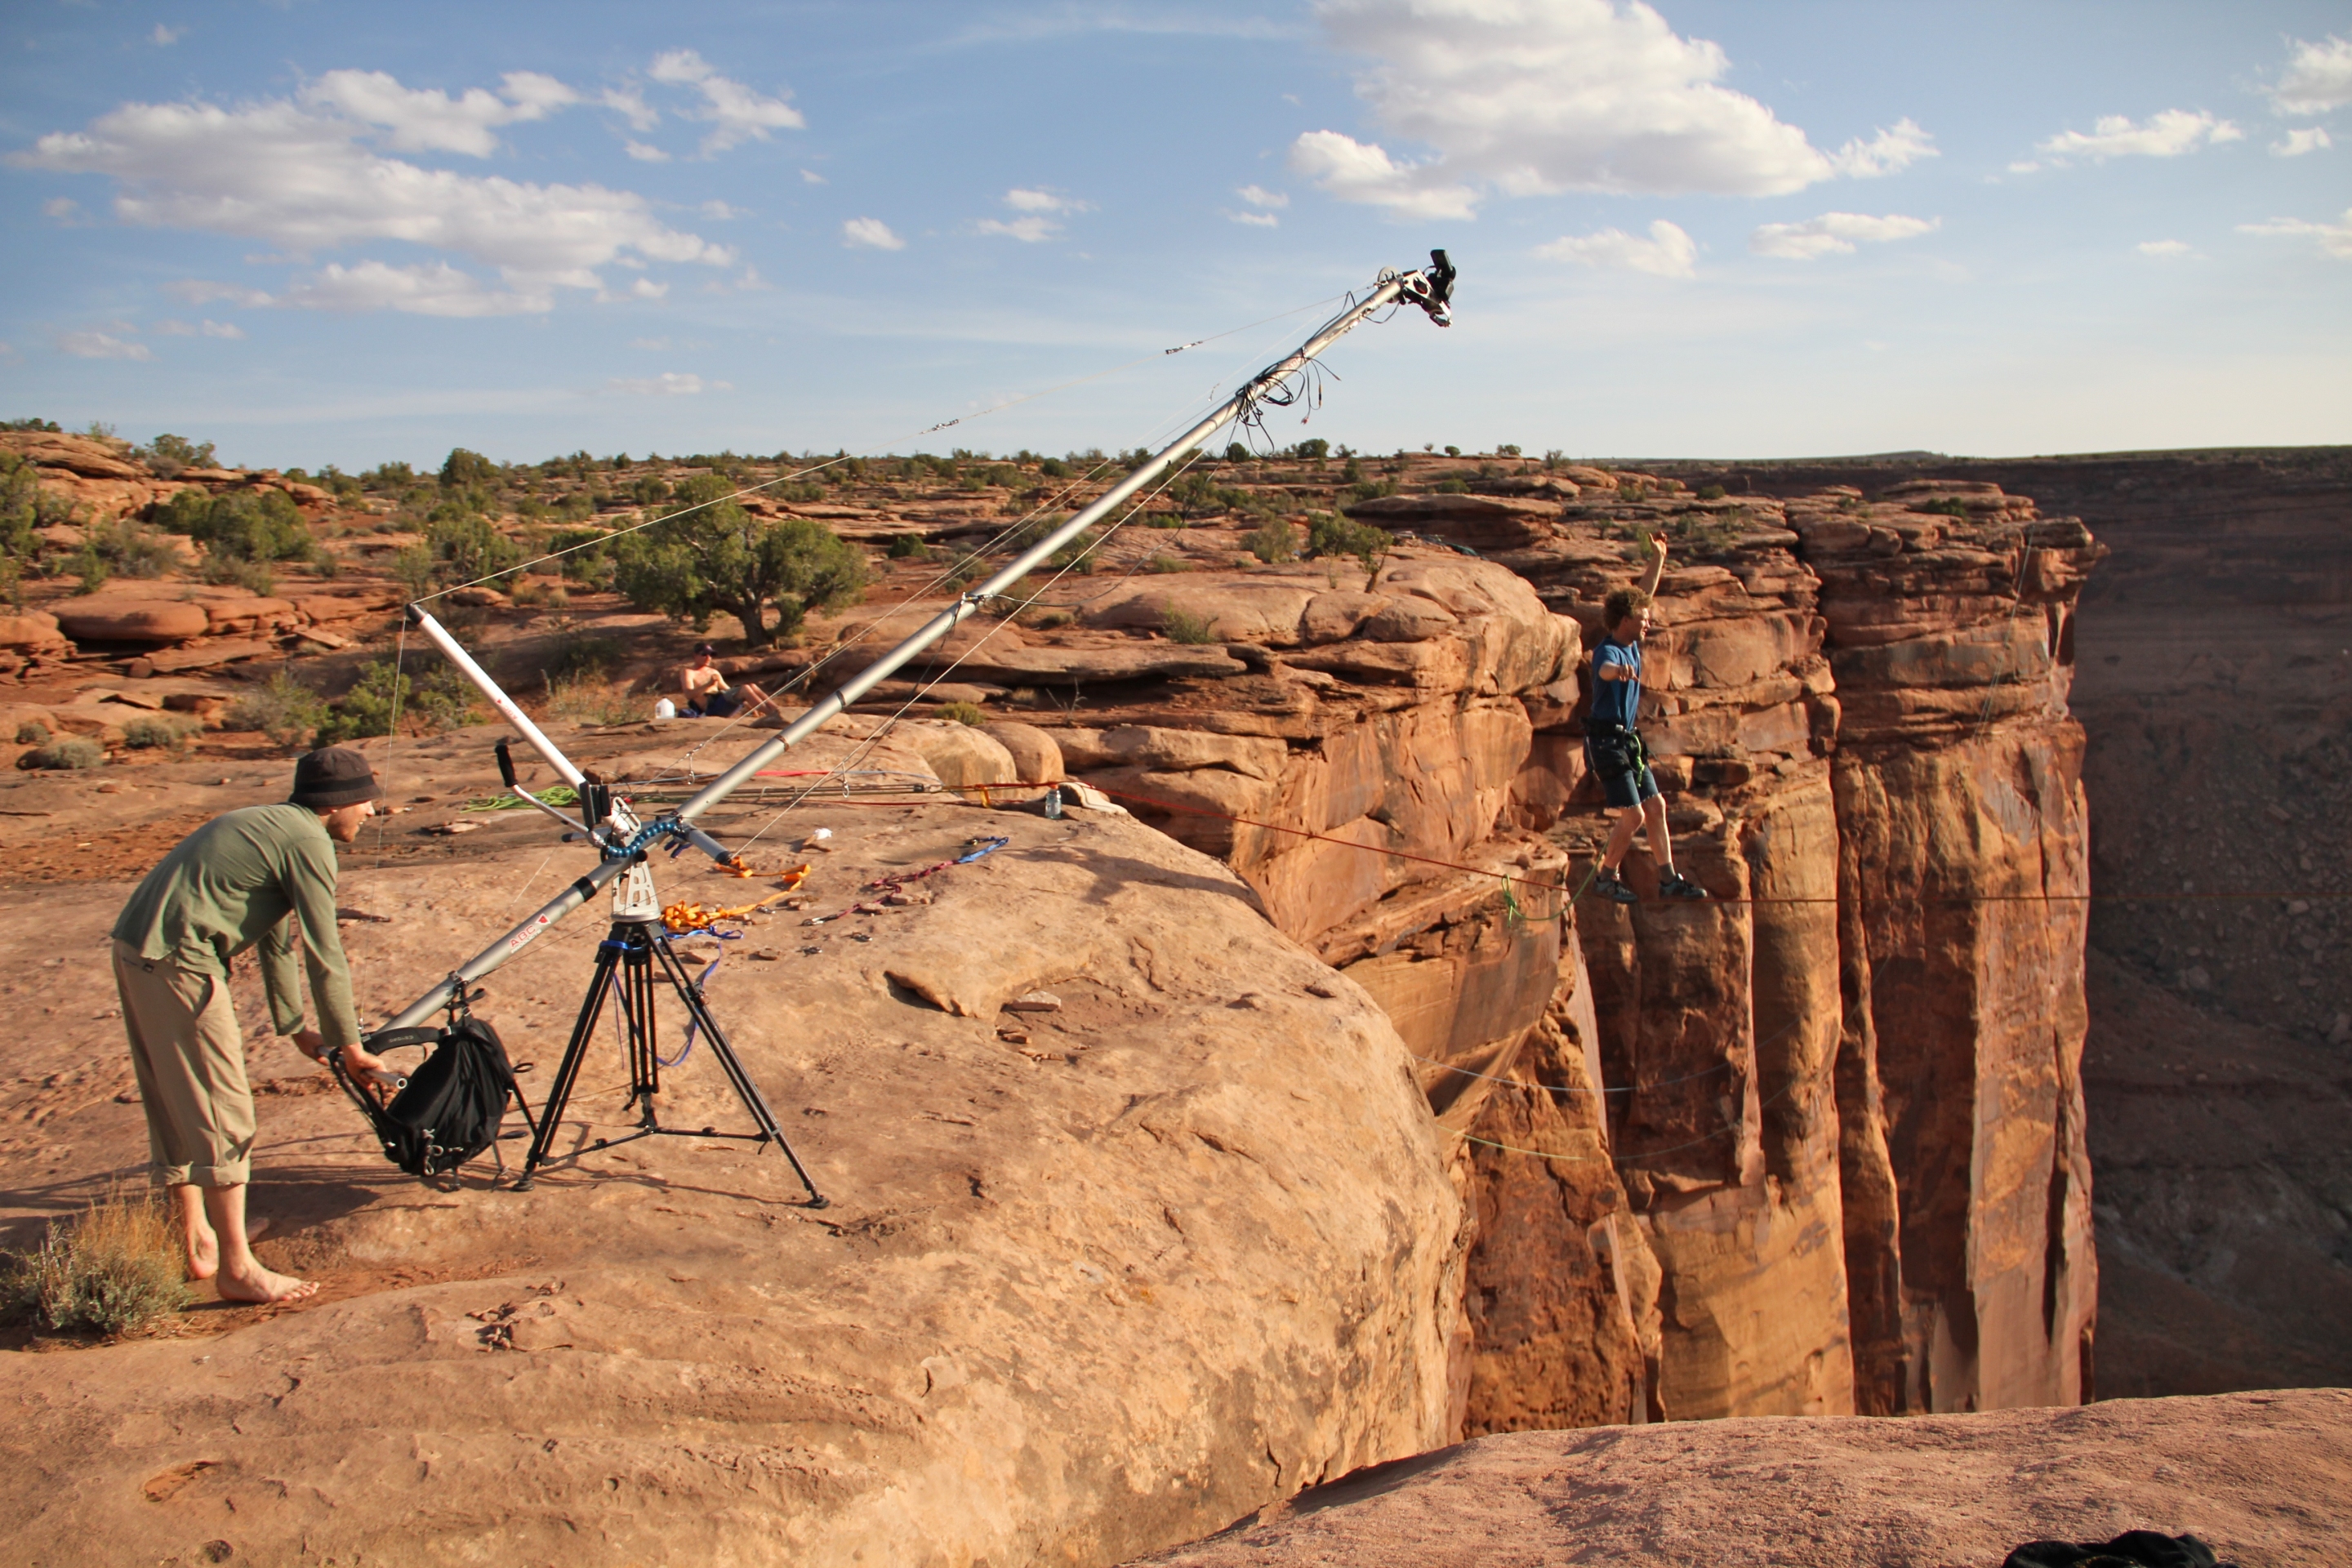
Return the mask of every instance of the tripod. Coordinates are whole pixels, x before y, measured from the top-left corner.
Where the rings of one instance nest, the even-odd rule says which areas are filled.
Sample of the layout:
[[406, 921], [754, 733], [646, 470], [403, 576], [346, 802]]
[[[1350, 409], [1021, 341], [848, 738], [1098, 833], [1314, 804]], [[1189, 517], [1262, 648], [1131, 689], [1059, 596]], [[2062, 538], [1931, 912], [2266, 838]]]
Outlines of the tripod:
[[[780, 1147], [808, 1192], [812, 1209], [827, 1206], [708, 1007], [698, 984], [689, 977], [657, 913], [645, 919], [635, 911], [616, 917], [599, 947], [592, 979], [563, 1057], [547, 1097], [516, 1190], [528, 1190], [538, 1169], [548, 1161], [552, 1142], [608, 998], [617, 1001], [625, 1025], [631, 1075], [628, 1100], [639, 1111], [638, 1130], [618, 1137], [595, 1139], [589, 1148], [603, 1149], [656, 1134], [736, 1139]], [[759, 1131], [750, 1133], [664, 1127], [659, 1123], [655, 1102], [662, 1061], [656, 1051], [656, 968], [683, 1003], [690, 1018], [688, 1039], [698, 1027]]]

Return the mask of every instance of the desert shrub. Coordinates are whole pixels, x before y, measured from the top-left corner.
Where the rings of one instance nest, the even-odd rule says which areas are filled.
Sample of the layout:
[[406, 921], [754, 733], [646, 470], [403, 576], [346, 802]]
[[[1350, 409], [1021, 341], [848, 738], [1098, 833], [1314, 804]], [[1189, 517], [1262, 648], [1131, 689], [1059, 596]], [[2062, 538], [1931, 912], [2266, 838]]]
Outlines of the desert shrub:
[[51, 737], [50, 731], [45, 724], [36, 720], [26, 720], [19, 723], [15, 733], [15, 742], [21, 744], [37, 745], [47, 742]]
[[151, 514], [165, 531], [189, 535], [215, 557], [265, 562], [307, 559], [315, 548], [315, 541], [291, 499], [280, 490], [236, 491], [213, 497], [193, 489], [178, 492]]
[[576, 724], [605, 726], [635, 722], [646, 717], [649, 710], [621, 686], [596, 679], [549, 679], [547, 710], [553, 719]]
[[454, 667], [411, 657], [419, 672], [414, 677], [399, 672], [393, 658], [378, 659], [364, 667], [358, 680], [345, 694], [327, 705], [311, 743], [320, 747], [392, 733], [395, 718], [412, 733], [438, 734], [468, 721], [474, 709], [474, 689]]
[[1293, 449], [1295, 456], [1301, 459], [1319, 462], [1327, 458], [1330, 451], [1330, 443], [1326, 439], [1318, 437], [1304, 440], [1297, 444]]
[[546, 549], [558, 553], [559, 570], [563, 578], [594, 589], [609, 585], [613, 574], [613, 560], [605, 530], [593, 528], [560, 529], [549, 538]]
[[678, 500], [692, 510], [674, 513], [614, 542], [614, 584], [632, 603], [704, 630], [716, 612], [734, 614], [752, 647], [764, 647], [797, 630], [809, 610], [854, 603], [861, 596], [867, 578], [866, 557], [816, 521], [796, 519], [771, 521], [754, 518], [727, 497], [733, 487], [720, 475], [698, 475], [679, 488]]
[[199, 575], [207, 584], [234, 585], [258, 595], [269, 595], [274, 590], [277, 578], [268, 561], [220, 555], [208, 555], [201, 565]]
[[1185, 559], [1164, 552], [1153, 554], [1147, 563], [1147, 569], [1152, 574], [1164, 574], [1188, 572], [1193, 569], [1192, 563]]
[[557, 642], [545, 667], [548, 675], [555, 679], [598, 679], [609, 676], [624, 660], [625, 649], [617, 638], [568, 632]]
[[118, 1186], [72, 1219], [51, 1222], [33, 1251], [8, 1258], [0, 1272], [0, 1298], [10, 1317], [55, 1331], [121, 1334], [141, 1331], [180, 1310], [190, 1300], [178, 1239], [159, 1199], [145, 1192], [133, 1193]]
[[1277, 564], [1296, 560], [1297, 552], [1297, 534], [1293, 525], [1286, 520], [1276, 518], [1268, 520], [1245, 536], [1244, 543], [1252, 554], [1265, 563]]
[[212, 442], [194, 443], [181, 436], [165, 433], [157, 436], [148, 447], [135, 448], [133, 455], [162, 478], [173, 479], [188, 468], [210, 468], [215, 466], [215, 447]]
[[979, 726], [986, 721], [986, 716], [980, 705], [966, 700], [956, 700], [940, 705], [934, 716], [942, 721], [957, 722], [971, 726]]
[[86, 548], [95, 551], [115, 573], [136, 579], [152, 579], [168, 574], [179, 565], [179, 552], [163, 534], [126, 518], [94, 523], [86, 530]]
[[471, 488], [485, 488], [495, 485], [500, 478], [499, 466], [478, 452], [464, 448], [452, 448], [439, 472], [439, 481], [445, 489], [455, 490]]
[[1376, 525], [1360, 523], [1335, 514], [1318, 513], [1310, 518], [1307, 553], [1317, 558], [1354, 555], [1370, 567], [1391, 546], [1393, 536]]
[[104, 748], [97, 742], [83, 736], [67, 735], [50, 740], [24, 755], [18, 765], [36, 769], [78, 771], [100, 766], [105, 760]]
[[1061, 479], [1069, 478], [1072, 472], [1069, 464], [1061, 459], [1048, 457], [1040, 460], [1039, 468], [1041, 475], [1047, 479]]
[[1940, 515], [1964, 520], [1971, 515], [1965, 502], [1956, 496], [1934, 499], [1911, 509], [1918, 512]]
[[264, 731], [275, 744], [287, 747], [297, 743], [315, 727], [325, 715], [326, 703], [316, 692], [296, 680], [289, 671], [281, 669], [261, 686], [246, 690], [232, 700], [222, 717], [225, 729]]
[[1448, 444], [1443, 449], [1448, 458], [1457, 458], [1461, 456], [1461, 449], [1458, 446]]
[[1725, 488], [1719, 484], [1709, 484], [1700, 488], [1696, 493], [1696, 499], [1702, 500], [1716, 500], [1724, 499], [1727, 493]]
[[1449, 477], [1433, 487], [1435, 493], [1445, 494], [1457, 494], [1465, 493], [1468, 488], [1466, 482], [1459, 477]]
[[1219, 642], [1213, 617], [1193, 615], [1171, 605], [1162, 614], [1162, 629], [1170, 641], [1180, 644], [1199, 646]]
[[922, 539], [913, 534], [898, 534], [891, 539], [887, 551], [889, 559], [924, 561], [930, 559], [930, 550]]
[[79, 579], [82, 594], [95, 593], [110, 576], [110, 564], [92, 543], [85, 542], [66, 569]]
[[421, 545], [408, 545], [395, 552], [388, 564], [390, 573], [402, 585], [408, 600], [418, 599], [432, 592], [438, 575], [437, 565], [430, 550]]
[[190, 738], [202, 727], [198, 721], [184, 716], [166, 714], [142, 714], [126, 721], [122, 726], [124, 747], [135, 750], [163, 749], [175, 751], [184, 748]]
[[524, 555], [520, 544], [498, 531], [486, 517], [454, 501], [435, 508], [428, 519], [425, 545], [446, 580], [454, 584], [470, 583], [503, 574], [519, 565]]

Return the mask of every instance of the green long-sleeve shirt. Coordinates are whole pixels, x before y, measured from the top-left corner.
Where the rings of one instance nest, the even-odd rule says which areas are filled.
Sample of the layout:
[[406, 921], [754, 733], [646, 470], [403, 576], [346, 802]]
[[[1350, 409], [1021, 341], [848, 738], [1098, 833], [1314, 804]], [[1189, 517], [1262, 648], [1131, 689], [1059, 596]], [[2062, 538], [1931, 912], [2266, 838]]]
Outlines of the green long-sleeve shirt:
[[191, 834], [143, 879], [118, 918], [111, 936], [136, 947], [142, 956], [226, 976], [230, 957], [259, 943], [259, 961], [277, 1034], [292, 1035], [303, 1027], [304, 1015], [294, 953], [298, 924], [321, 1034], [329, 1049], [360, 1043], [349, 970], [335, 921], [339, 865], [334, 844], [319, 816], [308, 807], [288, 804], [241, 809], [226, 814]]

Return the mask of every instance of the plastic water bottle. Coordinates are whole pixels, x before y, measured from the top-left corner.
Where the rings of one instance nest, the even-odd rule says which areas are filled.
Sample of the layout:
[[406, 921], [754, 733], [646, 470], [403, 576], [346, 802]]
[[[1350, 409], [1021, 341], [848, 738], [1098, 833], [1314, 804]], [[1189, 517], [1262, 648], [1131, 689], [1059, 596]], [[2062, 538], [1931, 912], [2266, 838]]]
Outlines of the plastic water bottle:
[[676, 718], [677, 710], [675, 703], [670, 698], [663, 697], [656, 703], [653, 716], [656, 721], [667, 721]]

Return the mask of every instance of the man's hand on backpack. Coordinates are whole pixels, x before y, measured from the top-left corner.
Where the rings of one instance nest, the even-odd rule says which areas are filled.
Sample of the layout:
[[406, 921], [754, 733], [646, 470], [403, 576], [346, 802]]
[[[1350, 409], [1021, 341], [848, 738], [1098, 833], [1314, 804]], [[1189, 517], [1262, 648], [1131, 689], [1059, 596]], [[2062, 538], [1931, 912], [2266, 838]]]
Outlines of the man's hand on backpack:
[[[346, 1071], [361, 1080], [395, 1077], [390, 1065], [381, 1058], [354, 1044], [342, 1047], [342, 1063]], [[313, 1061], [325, 1065], [327, 1049], [323, 1036], [319, 1030], [305, 1029], [290, 1037], [292, 1043]]]

